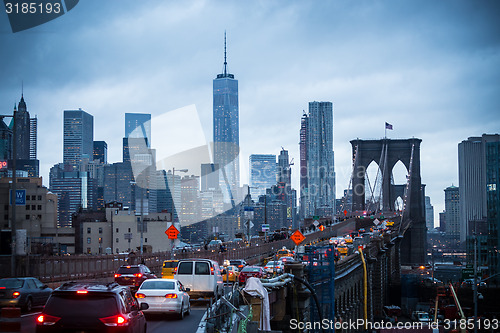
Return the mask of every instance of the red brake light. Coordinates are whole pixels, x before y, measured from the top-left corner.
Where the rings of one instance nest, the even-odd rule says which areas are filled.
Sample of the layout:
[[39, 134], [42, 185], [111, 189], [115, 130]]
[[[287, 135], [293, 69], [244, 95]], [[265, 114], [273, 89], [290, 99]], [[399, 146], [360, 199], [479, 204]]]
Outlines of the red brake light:
[[178, 297], [177, 294], [173, 293], [169, 294], [166, 294], [165, 297], [166, 298], [174, 299]]
[[138, 298], [144, 298], [147, 296], [141, 293], [136, 293], [135, 297]]
[[115, 279], [116, 278], [121, 276], [121, 274], [114, 274]]
[[129, 320], [125, 317], [121, 315], [117, 315], [113, 316], [100, 318], [99, 319], [104, 325], [109, 326], [115, 327], [116, 326], [128, 326], [129, 324]]
[[0, 287], [0, 289], [6, 289], [6, 287]]
[[241, 264], [237, 266], [240, 268], [242, 268], [244, 266]]
[[12, 295], [13, 298], [18, 298], [20, 296], [20, 292], [16, 291], [14, 291]]
[[141, 273], [137, 273], [133, 275], [136, 277], [141, 278], [142, 276], [142, 274]]
[[211, 267], [211, 275], [214, 275], [214, 269], [215, 268]]
[[86, 294], [89, 292], [86, 290], [77, 290], [77, 294]]
[[176, 267], [173, 269], [174, 273], [177, 271], [177, 267]]
[[53, 325], [62, 318], [54, 316], [43, 314], [39, 316], [37, 318], [37, 324], [40, 325], [44, 325], [48, 326]]

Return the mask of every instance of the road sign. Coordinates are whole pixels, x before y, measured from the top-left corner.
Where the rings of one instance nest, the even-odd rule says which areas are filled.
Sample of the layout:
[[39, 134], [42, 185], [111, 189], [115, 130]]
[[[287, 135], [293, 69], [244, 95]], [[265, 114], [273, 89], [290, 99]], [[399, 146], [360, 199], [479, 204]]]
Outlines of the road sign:
[[244, 223], [244, 227], [246, 228], [250, 228], [250, 229], [254, 227], [253, 221], [252, 223], [250, 220], [248, 220]]
[[377, 226], [381, 223], [380, 220], [376, 219], [372, 222]]
[[316, 220], [314, 220], [313, 225], [317, 227], [319, 224], [320, 223]]
[[[15, 200], [16, 206], [21, 206], [26, 205], [26, 190], [24, 189], [17, 189], [16, 192], [16, 196]], [[9, 204], [12, 204], [12, 190], [9, 190]]]
[[295, 244], [298, 245], [302, 242], [304, 241], [305, 237], [299, 230], [296, 230], [290, 237]]
[[124, 237], [126, 240], [131, 240], [133, 238], [132, 233], [126, 233], [125, 232]]
[[262, 232], [266, 232], [270, 230], [270, 225], [268, 224], [263, 224], [261, 225], [262, 231]]
[[180, 233], [177, 228], [173, 225], [171, 225], [165, 232], [169, 239], [177, 239], [179, 233]]
[[466, 269], [462, 269], [462, 279], [470, 279], [474, 278], [474, 269], [472, 268], [464, 268]]
[[319, 225], [319, 229], [320, 231], [324, 231], [325, 229], [326, 228], [322, 225]]

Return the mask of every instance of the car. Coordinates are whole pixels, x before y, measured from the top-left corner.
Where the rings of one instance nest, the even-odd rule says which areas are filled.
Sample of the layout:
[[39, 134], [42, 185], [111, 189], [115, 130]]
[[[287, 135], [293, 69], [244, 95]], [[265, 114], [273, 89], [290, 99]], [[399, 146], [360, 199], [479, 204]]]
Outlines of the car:
[[281, 248], [283, 249], [278, 250], [276, 255], [277, 259], [279, 259], [284, 256], [293, 256], [293, 252], [290, 250], [285, 248]]
[[185, 259], [179, 261], [177, 269], [174, 275], [175, 279], [181, 282], [183, 286], [190, 289], [188, 293], [192, 299], [202, 297], [215, 297], [217, 298], [222, 295], [223, 289], [223, 279], [219, 265], [216, 261], [208, 259]]
[[147, 303], [139, 305], [137, 301], [132, 295], [130, 289], [125, 286], [121, 286], [115, 282], [106, 284], [98, 282], [67, 282], [52, 292], [42, 312], [36, 319], [36, 333], [55, 332], [96, 332], [145, 333], [147, 328], [145, 317], [142, 311], [148, 308]]
[[284, 264], [282, 262], [278, 261], [270, 261], [268, 262], [267, 262], [264, 268], [265, 273], [269, 274], [273, 274], [275, 273], [279, 274], [283, 273], [284, 268]]
[[29, 277], [23, 278], [6, 278], [0, 279], [0, 307], [12, 306], [19, 307], [28, 312], [32, 310], [32, 307], [40, 306], [44, 306], [52, 291], [52, 289], [35, 278]]
[[265, 273], [263, 267], [257, 266], [245, 266], [241, 271], [238, 280], [240, 285], [241, 284], [245, 284], [247, 279], [250, 277], [263, 278]]
[[222, 274], [224, 283], [225, 282], [237, 282], [238, 280], [239, 273], [240, 273], [237, 266], [232, 265], [228, 265], [223, 271]]
[[[474, 279], [466, 279], [462, 282], [461, 286], [464, 287], [472, 287], [474, 284]], [[482, 281], [479, 280], [481, 279], [477, 279], [477, 286], [480, 287], [485, 287], [487, 286], [486, 282]]]
[[137, 265], [124, 265], [120, 267], [114, 275], [115, 282], [121, 285], [130, 286], [131, 290], [134, 291], [138, 289], [142, 282], [148, 279], [156, 278], [156, 276], [150, 271], [148, 267], [142, 264]]
[[230, 265], [232, 265], [237, 266], [240, 273], [243, 268], [244, 267], [248, 265], [248, 264], [245, 260], [239, 259], [232, 259], [234, 260], [230, 260]]
[[431, 320], [428, 313], [423, 311], [414, 311], [411, 317], [413, 321], [418, 322], [430, 322]]
[[216, 247], [222, 245], [223, 242], [220, 240], [212, 240], [208, 243], [208, 247]]
[[162, 271], [162, 278], [173, 278], [175, 271], [176, 271], [179, 260], [166, 260], [163, 262]]
[[172, 279], [150, 279], [143, 282], [134, 296], [138, 299], [139, 304], [146, 303], [148, 304], [148, 309], [143, 311], [146, 314], [152, 313], [175, 314], [181, 319], [183, 319], [185, 315], [189, 315], [191, 311], [189, 293], [190, 289], [183, 286], [178, 280]]

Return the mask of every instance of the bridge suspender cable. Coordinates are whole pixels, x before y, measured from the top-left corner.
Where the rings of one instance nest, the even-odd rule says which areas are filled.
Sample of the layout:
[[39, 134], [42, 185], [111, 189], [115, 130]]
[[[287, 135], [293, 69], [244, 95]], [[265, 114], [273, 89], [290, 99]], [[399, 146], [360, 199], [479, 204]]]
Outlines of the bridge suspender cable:
[[362, 247], [358, 247], [358, 250], [360, 254], [363, 266], [363, 303], [364, 325], [364, 329], [367, 330], [367, 323], [368, 319], [367, 312], [367, 306], [368, 292], [367, 283], [368, 285], [367, 276], [367, 269], [366, 264], [363, 253]]

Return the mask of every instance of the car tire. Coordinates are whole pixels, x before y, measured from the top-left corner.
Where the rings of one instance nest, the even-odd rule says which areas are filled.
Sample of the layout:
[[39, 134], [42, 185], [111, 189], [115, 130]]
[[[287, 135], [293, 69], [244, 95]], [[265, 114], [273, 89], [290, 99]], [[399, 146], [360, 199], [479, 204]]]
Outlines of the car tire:
[[28, 297], [24, 306], [24, 310], [27, 312], [30, 312], [32, 309], [32, 301], [31, 297]]
[[185, 312], [183, 308], [183, 304], [181, 304], [181, 310], [179, 314], [179, 319], [182, 320], [184, 319], [184, 316]]
[[143, 333], [147, 333], [147, 324], [144, 324], [143, 331]]
[[186, 312], [186, 316], [189, 316], [191, 314], [191, 310], [190, 301], [188, 304], [188, 308]]

